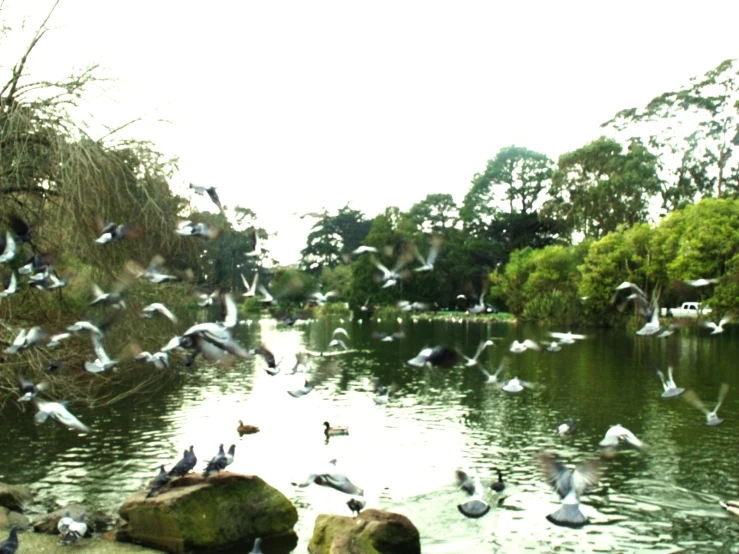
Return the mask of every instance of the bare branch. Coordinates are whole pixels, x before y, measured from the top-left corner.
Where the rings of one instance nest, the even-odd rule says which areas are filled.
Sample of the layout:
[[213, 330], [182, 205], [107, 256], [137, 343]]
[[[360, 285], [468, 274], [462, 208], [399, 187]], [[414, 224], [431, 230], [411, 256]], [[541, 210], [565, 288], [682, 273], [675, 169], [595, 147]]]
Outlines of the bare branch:
[[[37, 30], [35, 35], [18, 64], [13, 68], [13, 75], [0, 92], [0, 97], [6, 97], [9, 104], [13, 104], [14, 95], [18, 86], [18, 82], [23, 72], [28, 56], [32, 50], [45, 33], [47, 29], [46, 26], [60, 0], [56, 0], [46, 17]], [[7, 96], [5, 94], [9, 87], [10, 89]]]

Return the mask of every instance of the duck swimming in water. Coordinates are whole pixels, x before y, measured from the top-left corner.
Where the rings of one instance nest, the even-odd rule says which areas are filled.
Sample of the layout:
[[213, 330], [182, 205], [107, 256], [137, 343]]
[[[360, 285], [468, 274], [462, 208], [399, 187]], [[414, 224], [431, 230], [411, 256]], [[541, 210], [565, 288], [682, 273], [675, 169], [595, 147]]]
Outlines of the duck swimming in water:
[[506, 486], [501, 472], [500, 470], [496, 468], [498, 479], [497, 481], [491, 484], [491, 489], [496, 492], [500, 493], [504, 491]]
[[326, 437], [335, 436], [346, 435], [350, 434], [349, 433], [348, 427], [343, 427], [339, 426], [331, 427], [329, 423], [326, 421], [322, 424], [325, 426], [324, 433]]
[[241, 435], [248, 434], [252, 434], [256, 433], [260, 431], [260, 430], [257, 426], [243, 424], [242, 420], [239, 420], [239, 424], [237, 428], [237, 432]]

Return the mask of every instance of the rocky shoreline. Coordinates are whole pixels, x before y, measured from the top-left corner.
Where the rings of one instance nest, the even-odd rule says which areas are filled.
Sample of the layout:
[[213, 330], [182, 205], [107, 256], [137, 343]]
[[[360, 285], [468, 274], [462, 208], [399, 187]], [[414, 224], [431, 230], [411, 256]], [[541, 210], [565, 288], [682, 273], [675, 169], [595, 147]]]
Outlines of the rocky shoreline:
[[[294, 528], [298, 518], [297, 509], [287, 497], [257, 476], [225, 472], [207, 478], [192, 473], [172, 481], [156, 495], [148, 497], [149, 489], [138, 492], [124, 502], [119, 511], [119, 519], [88, 517], [89, 531], [78, 543], [88, 551], [98, 554], [121, 554], [155, 552], [178, 554], [214, 552], [240, 554], [251, 552], [256, 538], [262, 538], [262, 550], [271, 554], [287, 554], [294, 551], [298, 540]], [[368, 508], [355, 517], [322, 513], [316, 519], [308, 550], [312, 554], [336, 553], [373, 554], [420, 554], [420, 536], [414, 525], [403, 515]], [[60, 544], [57, 524], [66, 511], [76, 520], [85, 512], [83, 506], [71, 505], [31, 520], [23, 512], [23, 508], [32, 498], [31, 491], [25, 486], [0, 484], [0, 529], [19, 528], [19, 553], [56, 554], [70, 551], [70, 546]]]

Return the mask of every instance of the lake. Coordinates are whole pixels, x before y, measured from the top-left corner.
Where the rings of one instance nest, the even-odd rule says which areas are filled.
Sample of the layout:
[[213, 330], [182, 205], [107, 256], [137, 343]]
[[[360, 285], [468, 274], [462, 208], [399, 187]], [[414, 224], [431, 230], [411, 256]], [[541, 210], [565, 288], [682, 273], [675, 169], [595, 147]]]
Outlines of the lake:
[[[336, 457], [339, 468], [366, 492], [367, 506], [403, 513], [420, 529], [423, 553], [555, 552], [735, 552], [739, 546], [739, 524], [718, 506], [719, 500], [739, 498], [739, 434], [739, 337], [731, 327], [722, 336], [689, 329], [666, 339], [646, 338], [611, 330], [592, 331], [587, 339], [554, 352], [507, 353], [512, 339], [546, 339], [546, 330], [513, 324], [412, 320], [407, 316], [402, 322], [328, 318], [289, 328], [266, 319], [238, 327], [237, 337], [247, 348], [263, 342], [288, 366], [299, 349], [324, 350], [336, 325], [348, 329], [355, 352], [331, 358], [336, 364], [333, 373], [311, 393], [297, 400], [285, 392], [303, 385], [302, 375], [267, 375], [262, 358], [245, 361], [231, 369], [206, 366], [176, 368], [155, 389], [109, 407], [90, 410], [72, 404], [70, 410], [95, 431], [85, 437], [49, 422], [36, 427], [31, 409], [10, 401], [1, 409], [5, 429], [0, 439], [0, 481], [32, 485], [37, 512], [76, 502], [91, 510], [115, 513], [124, 499], [148, 483], [163, 462], [169, 468], [192, 443], [200, 472], [221, 444], [237, 444], [233, 471], [259, 475], [293, 501], [299, 511], [297, 552], [306, 552], [316, 516], [321, 513], [350, 514], [344, 494], [314, 485], [304, 488], [292, 486]], [[535, 457], [542, 449], [558, 454], [569, 467], [595, 456], [607, 428], [620, 422], [649, 445], [645, 452], [624, 446], [606, 466], [600, 483], [584, 497], [582, 509], [592, 523], [578, 530], [553, 526], [545, 517], [560, 506], [556, 495], [544, 481]], [[414, 369], [405, 364], [425, 345], [448, 344], [471, 356], [482, 339], [502, 337], [481, 356], [483, 366], [492, 373], [504, 355], [509, 358], [505, 378], [520, 377], [534, 386], [512, 397], [487, 384], [477, 368]], [[466, 519], [456, 508], [467, 497], [454, 483], [455, 468], [472, 469], [488, 487], [499, 467], [507, 483], [507, 497], [498, 506], [493, 492], [486, 492], [493, 509], [481, 519]], [[722, 382], [732, 386], [719, 414], [727, 420], [718, 427], [705, 427], [705, 415], [681, 398], [665, 400], [653, 367], [674, 366], [677, 385], [694, 390], [712, 409]], [[400, 386], [387, 405], [374, 404], [373, 380]], [[390, 331], [405, 330], [406, 339], [386, 344], [372, 337], [372, 331]], [[350, 427], [350, 435], [324, 439], [323, 422]], [[577, 434], [561, 439], [555, 429], [570, 416], [578, 422]], [[260, 427], [261, 433], [238, 437], [237, 420]]]

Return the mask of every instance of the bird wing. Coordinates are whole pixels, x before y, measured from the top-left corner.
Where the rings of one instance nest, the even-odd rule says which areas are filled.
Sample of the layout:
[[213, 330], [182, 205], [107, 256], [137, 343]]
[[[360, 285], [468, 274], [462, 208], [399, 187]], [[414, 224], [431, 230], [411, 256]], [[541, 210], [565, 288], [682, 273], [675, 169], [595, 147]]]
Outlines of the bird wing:
[[383, 274], [383, 278], [388, 278], [392, 275], [390, 271], [381, 263], [375, 259], [372, 259], [373, 263]]
[[602, 465], [600, 460], [596, 458], [585, 462], [578, 466], [572, 474], [571, 482], [577, 496], [581, 495], [589, 488], [596, 485], [601, 475], [601, 469]]
[[426, 263], [431, 266], [433, 266], [438, 255], [439, 251], [439, 246], [438, 242], [432, 242], [427, 259]]
[[168, 319], [174, 323], [178, 322], [176, 317], [167, 307], [160, 303], [156, 303], [157, 308], [156, 309], [163, 315], [168, 318]]
[[113, 362], [112, 361], [107, 354], [103, 346], [99, 337], [95, 334], [91, 334], [91, 338], [95, 352], [101, 363], [104, 365], [106, 365]]
[[724, 327], [722, 326], [728, 323], [732, 320], [731, 316], [727, 314], [721, 319], [718, 325], [720, 327]]
[[224, 314], [223, 325], [228, 328], [234, 327], [238, 321], [238, 311], [235, 303], [230, 293], [226, 293], [221, 296], [223, 310]]
[[50, 415], [58, 422], [70, 428], [78, 430], [84, 433], [88, 433], [91, 429], [83, 424], [60, 403], [54, 403], [53, 409]]
[[704, 413], [709, 416], [710, 412], [706, 407], [697, 395], [693, 390], [688, 390], [684, 395], [684, 399], [692, 405]]
[[348, 339], [350, 338], [348, 333], [344, 328], [338, 327], [333, 331], [332, 336], [333, 337], [338, 334], [342, 334]]
[[527, 349], [531, 349], [539, 351], [540, 347], [537, 343], [532, 340], [528, 339], [527, 339], [523, 341], [523, 344]]
[[715, 414], [718, 410], [723, 402], [727, 394], [728, 394], [729, 386], [727, 383], [722, 383], [719, 393], [718, 400], [717, 404], [713, 412]]
[[252, 290], [249, 284], [243, 274], [244, 273], [240, 274], [241, 279], [247, 293], [251, 291]]
[[464, 471], [458, 468], [455, 472], [455, 476], [457, 484], [461, 488], [470, 495], [473, 495], [475, 492], [475, 484], [471, 477]]
[[259, 289], [260, 293], [264, 296], [263, 301], [268, 302], [274, 301], [272, 296], [269, 292], [264, 286], [264, 285], [259, 284]]
[[544, 452], [540, 452], [538, 457], [541, 468], [547, 481], [559, 495], [562, 499], [571, 491], [573, 484], [573, 477], [569, 470], [551, 454]]

